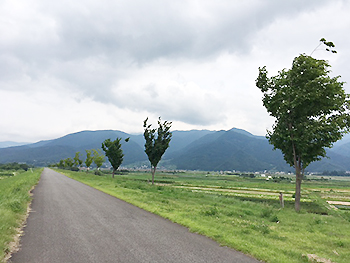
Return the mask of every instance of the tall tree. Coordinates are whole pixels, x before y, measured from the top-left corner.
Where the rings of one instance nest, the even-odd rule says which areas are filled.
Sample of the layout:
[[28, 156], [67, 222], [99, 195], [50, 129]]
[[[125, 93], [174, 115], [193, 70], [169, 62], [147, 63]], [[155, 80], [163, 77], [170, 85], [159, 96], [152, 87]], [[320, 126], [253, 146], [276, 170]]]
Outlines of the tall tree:
[[144, 126], [143, 124], [144, 129], [145, 147], [145, 151], [151, 164], [152, 180], [152, 184], [154, 184], [154, 177], [156, 170], [156, 168], [163, 155], [168, 147], [171, 140], [172, 134], [170, 131], [171, 125], [172, 123], [167, 121], [161, 122], [161, 118], [159, 116], [158, 123], [158, 129], [151, 129], [151, 124], [149, 125], [147, 124], [148, 118], [144, 121]]
[[74, 166], [76, 167], [80, 167], [81, 166], [83, 162], [80, 158], [80, 152], [76, 152], [75, 155], [74, 159], [73, 157], [74, 162]]
[[276, 76], [268, 78], [266, 67], [259, 68], [259, 75], [256, 81], [256, 85], [263, 93], [263, 103], [270, 115], [276, 118], [272, 131], [268, 131], [267, 137], [274, 148], [281, 150], [287, 163], [295, 168], [296, 178], [295, 211], [300, 211], [300, 200], [301, 186], [304, 169], [312, 162], [319, 160], [326, 155], [325, 148], [329, 148], [345, 134], [350, 129], [349, 102], [349, 95], [346, 94], [343, 88], [343, 82], [339, 82], [339, 76], [333, 78], [329, 76], [330, 70], [328, 69], [330, 66], [327, 61], [315, 59], [310, 56], [303, 54], [293, 60], [292, 68], [288, 70], [284, 69]]
[[[102, 144], [102, 148], [106, 155], [113, 168], [112, 178], [113, 177], [114, 178], [115, 173], [123, 161], [123, 157], [124, 157], [123, 151], [121, 148], [121, 142], [122, 138], [118, 138], [112, 142], [111, 139], [106, 139]], [[128, 138], [124, 140], [128, 143], [129, 139], [130, 138]]]
[[60, 168], [63, 168], [64, 166], [64, 161], [65, 160], [61, 159], [58, 164], [59, 169]]
[[93, 162], [96, 164], [98, 171], [99, 169], [102, 165], [103, 164], [105, 159], [105, 155], [104, 155], [97, 150], [95, 149], [93, 149]]
[[73, 167], [74, 162], [72, 158], [67, 158], [65, 159], [64, 160], [64, 167], [70, 168]]
[[86, 151], [86, 155], [85, 164], [88, 170], [89, 170], [89, 168], [91, 165], [93, 161], [92, 150], [84, 150]]

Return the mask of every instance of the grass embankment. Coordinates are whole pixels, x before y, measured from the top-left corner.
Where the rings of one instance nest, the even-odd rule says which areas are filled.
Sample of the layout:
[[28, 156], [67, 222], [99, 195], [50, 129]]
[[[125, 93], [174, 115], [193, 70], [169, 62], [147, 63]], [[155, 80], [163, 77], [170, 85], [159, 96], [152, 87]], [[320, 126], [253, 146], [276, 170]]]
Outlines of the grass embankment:
[[0, 262], [3, 262], [5, 257], [10, 251], [10, 242], [14, 241], [14, 238], [18, 232], [18, 229], [26, 218], [27, 206], [31, 199], [29, 192], [35, 184], [36, 185], [40, 177], [42, 169], [36, 169], [25, 172], [16, 172], [14, 176], [7, 175], [2, 177], [0, 173]]
[[294, 184], [289, 181], [277, 183], [260, 180], [225, 176], [181, 175], [157, 174], [158, 184], [153, 186], [146, 182], [149, 175], [141, 174], [131, 174], [117, 177], [113, 179], [108, 176], [98, 176], [81, 172], [61, 171], [66, 175], [156, 214], [188, 227], [191, 231], [205, 235], [226, 246], [234, 248], [266, 262], [307, 262], [306, 258], [301, 255], [315, 254], [319, 257], [329, 259], [333, 262], [346, 263], [350, 262], [350, 215], [348, 211], [332, 210], [319, 194], [330, 189], [339, 196], [338, 185], [340, 190], [349, 189], [350, 185], [325, 182], [305, 182], [303, 194], [302, 210], [297, 214], [294, 210], [294, 204], [291, 198], [287, 197], [284, 210], [280, 208], [278, 197], [280, 190], [288, 196], [294, 191]]

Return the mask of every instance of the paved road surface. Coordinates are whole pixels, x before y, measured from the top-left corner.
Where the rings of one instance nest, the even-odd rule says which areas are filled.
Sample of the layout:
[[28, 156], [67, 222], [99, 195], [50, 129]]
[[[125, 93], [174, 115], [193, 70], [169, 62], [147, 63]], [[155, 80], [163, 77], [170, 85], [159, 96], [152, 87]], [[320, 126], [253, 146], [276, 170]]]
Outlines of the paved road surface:
[[116, 262], [127, 263], [148, 262], [153, 263], [160, 262], [164, 263], [169, 262], [189, 263], [204, 262], [236, 262], [257, 263], [258, 261], [233, 250], [220, 246], [210, 239], [190, 232], [185, 228], [101, 192], [46, 168], [43, 172], [40, 182], [35, 189], [31, 212], [22, 238], [20, 251], [14, 254], [10, 261], [14, 263], [61, 263]]

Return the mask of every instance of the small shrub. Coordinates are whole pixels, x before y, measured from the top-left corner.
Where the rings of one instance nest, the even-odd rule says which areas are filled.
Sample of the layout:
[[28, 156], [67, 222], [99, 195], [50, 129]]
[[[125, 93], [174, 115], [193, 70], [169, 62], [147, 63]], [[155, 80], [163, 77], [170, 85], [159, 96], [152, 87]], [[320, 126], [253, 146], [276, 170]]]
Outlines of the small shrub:
[[262, 209], [261, 216], [261, 217], [265, 218], [269, 218], [271, 215], [272, 211], [269, 209], [264, 209], [263, 211]]
[[98, 170], [96, 170], [94, 174], [100, 176], [102, 176], [102, 172]]
[[246, 209], [242, 211], [244, 212], [243, 213], [246, 215], [253, 215], [254, 213], [250, 210]]
[[275, 223], [279, 222], [279, 220], [277, 216], [278, 215], [273, 215], [270, 217], [270, 221], [272, 222], [276, 222]]
[[350, 222], [350, 211], [342, 211], [341, 216], [346, 220], [349, 222]]
[[244, 234], [250, 234], [251, 232], [251, 230], [246, 228], [244, 228], [240, 231]]
[[341, 240], [339, 240], [335, 242], [335, 245], [339, 247], [344, 247], [344, 242]]
[[261, 213], [261, 217], [266, 218], [268, 218], [270, 222], [278, 222], [279, 220], [277, 216], [272, 209], [263, 209]]
[[270, 230], [268, 226], [267, 225], [263, 225], [261, 228], [260, 232], [263, 234], [269, 234], [270, 232]]
[[21, 189], [22, 188], [17, 187], [13, 188], [12, 193], [16, 194], [17, 193], [21, 191]]
[[314, 222], [316, 224], [321, 224], [322, 222], [322, 220], [320, 219], [315, 219]]
[[212, 207], [211, 207], [203, 212], [205, 214], [203, 215], [210, 216], [214, 216], [218, 214], [218, 210], [216, 206]]
[[23, 207], [22, 203], [20, 201], [16, 200], [13, 201], [8, 204], [8, 206], [13, 212], [17, 213], [23, 211], [24, 208]]
[[265, 224], [260, 224], [262, 225], [257, 224], [259, 225], [252, 225], [251, 227], [252, 229], [262, 233], [263, 234], [269, 234], [270, 232], [269, 226]]
[[224, 214], [229, 217], [236, 216], [237, 216], [237, 212], [233, 211], [228, 211]]

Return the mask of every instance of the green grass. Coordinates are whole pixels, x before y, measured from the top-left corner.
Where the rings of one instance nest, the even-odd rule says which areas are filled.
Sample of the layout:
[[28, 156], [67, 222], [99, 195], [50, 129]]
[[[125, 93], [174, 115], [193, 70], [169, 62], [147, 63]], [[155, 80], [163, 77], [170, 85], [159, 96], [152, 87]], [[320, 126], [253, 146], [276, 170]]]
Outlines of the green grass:
[[[279, 190], [289, 195], [294, 189], [294, 184], [289, 182], [274, 183], [259, 179], [240, 178], [232, 176], [225, 176], [197, 174], [156, 174], [157, 184], [153, 186], [148, 183], [149, 174], [140, 173], [118, 176], [114, 179], [109, 176], [98, 176], [81, 172], [61, 171], [66, 175], [163, 217], [188, 227], [191, 231], [208, 236], [221, 244], [241, 251], [265, 262], [308, 262], [302, 255], [311, 254], [316, 254], [320, 257], [330, 259], [334, 262], [350, 262], [350, 211], [331, 209], [320, 195], [329, 188], [338, 195], [342, 191], [350, 188], [350, 182], [327, 182], [309, 181], [303, 184], [303, 195], [302, 209], [298, 214], [294, 210], [294, 202], [287, 198], [284, 209], [280, 208], [278, 198]], [[230, 195], [232, 190], [243, 191], [240, 195]], [[249, 191], [249, 194], [244, 195], [244, 190]], [[193, 187], [200, 188], [194, 191]]]
[[10, 252], [9, 244], [17, 233], [16, 229], [20, 227], [25, 217], [27, 210], [27, 206], [31, 199], [29, 192], [34, 185], [36, 185], [40, 177], [42, 169], [34, 169], [33, 171], [21, 172], [23, 173], [17, 172], [15, 176], [0, 176], [0, 262], [3, 262], [6, 254]]

